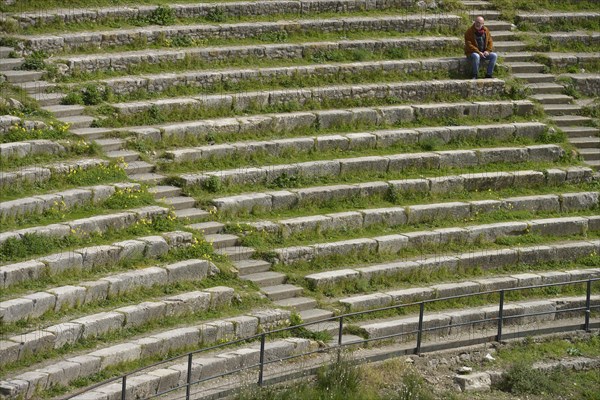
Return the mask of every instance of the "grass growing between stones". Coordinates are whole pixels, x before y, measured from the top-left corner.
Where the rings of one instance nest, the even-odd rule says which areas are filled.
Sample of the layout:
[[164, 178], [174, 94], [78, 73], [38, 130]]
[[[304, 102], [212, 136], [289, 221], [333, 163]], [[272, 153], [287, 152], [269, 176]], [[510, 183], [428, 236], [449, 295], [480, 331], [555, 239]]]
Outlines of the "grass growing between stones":
[[167, 215], [156, 216], [151, 220], [144, 219], [123, 230], [114, 230], [110, 229], [102, 233], [91, 233], [87, 235], [83, 235], [77, 232], [72, 233], [64, 237], [53, 237], [27, 233], [20, 239], [10, 238], [0, 245], [0, 263], [16, 262], [38, 256], [71, 250], [81, 247], [85, 247], [94, 245], [111, 244], [112, 242], [135, 238], [136, 237], [162, 233], [177, 230], [183, 230], [183, 224], [176, 222], [175, 217], [169, 214]]
[[123, 168], [116, 163], [111, 164], [96, 166], [84, 169], [80, 167], [72, 169], [69, 173], [53, 173], [49, 180], [35, 183], [24, 181], [2, 188], [2, 201], [12, 200], [17, 198], [42, 194], [42, 192], [63, 190], [75, 188], [82, 186], [87, 186], [111, 183], [126, 182], [128, 178]]
[[462, 56], [462, 51], [457, 50], [455, 46], [449, 46], [438, 49], [426, 50], [414, 50], [407, 47], [401, 47], [375, 51], [369, 51], [357, 49], [326, 51], [322, 50], [305, 50], [300, 58], [286, 59], [268, 59], [250, 56], [232, 58], [210, 61], [187, 54], [182, 60], [172, 61], [165, 61], [154, 63], [142, 62], [137, 64], [133, 63], [129, 64], [126, 70], [108, 70], [104, 69], [92, 72], [85, 72], [75, 68], [70, 74], [56, 77], [59, 82], [71, 83], [120, 77], [128, 75], [157, 74], [169, 72], [173, 73], [190, 71], [211, 70], [231, 68], [259, 68], [299, 66], [309, 64], [321, 64], [333, 62], [358, 62], [392, 60], [439, 57]]
[[[485, 139], [476, 139], [454, 140], [448, 143], [444, 143], [440, 140], [428, 140], [413, 144], [399, 143], [383, 148], [371, 148], [341, 149], [321, 151], [314, 149], [304, 152], [295, 148], [290, 148], [280, 154], [276, 155], [267, 151], [260, 151], [249, 153], [240, 152], [229, 156], [212, 157], [191, 161], [176, 161], [168, 160], [160, 161], [157, 165], [157, 171], [161, 171], [169, 174], [210, 171], [226, 169], [241, 169], [258, 165], [265, 167], [272, 165], [295, 163], [368, 156], [381, 156], [422, 152], [455, 150], [499, 147], [531, 145], [538, 143], [558, 143], [562, 142], [562, 135], [552, 135], [553, 138], [547, 137], [540, 141], [536, 141], [522, 137], [516, 137], [506, 140], [497, 140], [493, 138]], [[275, 187], [279, 183], [283, 186], [283, 181], [274, 182]], [[554, 140], [553, 137], [560, 138], [560, 140]]]
[[[39, 328], [60, 322], [68, 314], [71, 319], [124, 306], [133, 305], [146, 301], [159, 301], [164, 297], [208, 288], [225, 284], [235, 289], [239, 297], [229, 306], [222, 306], [217, 309], [196, 311], [191, 313], [159, 318], [151, 320], [138, 327], [123, 328], [97, 336], [78, 340], [76, 344], [70, 344], [58, 349], [46, 351], [39, 351], [19, 361], [0, 366], [0, 373], [8, 373], [43, 361], [66, 356], [74, 352], [96, 349], [100, 346], [104, 347], [133, 338], [146, 336], [150, 333], [174, 328], [198, 325], [204, 322], [238, 316], [242, 314], [267, 305], [267, 301], [258, 296], [256, 292], [248, 290], [246, 284], [235, 280], [231, 277], [216, 276], [199, 282], [193, 282], [179, 283], [171, 286], [147, 288], [138, 290], [122, 295], [117, 299], [108, 300], [91, 306], [85, 306], [77, 310], [76, 314], [62, 312], [55, 315], [51, 318], [44, 318], [24, 324], [12, 324], [3, 329], [2, 335], [14, 334], [18, 331], [29, 330]], [[187, 349], [179, 349], [155, 360], [166, 359], [177, 354], [181, 354], [189, 350], [196, 350], [196, 347]], [[204, 346], [214, 345], [214, 343], [208, 343]]]
[[462, 28], [453, 29], [442, 26], [435, 26], [424, 30], [398, 32], [391, 30], [363, 30], [336, 32], [325, 32], [317, 30], [287, 32], [283, 30], [271, 33], [263, 33], [256, 37], [248, 37], [232, 39], [216, 38], [200, 39], [196, 40], [181, 36], [180, 39], [158, 41], [154, 43], [149, 43], [143, 38], [127, 45], [110, 45], [100, 48], [92, 45], [85, 46], [54, 53], [57, 58], [68, 55], [98, 54], [99, 50], [105, 54], [141, 50], [195, 47], [224, 46], [239, 46], [272, 43], [297, 43], [308, 42], [349, 40], [398, 38], [427, 35], [432, 36], [444, 36], [449, 37], [463, 35]]
[[438, 70], [436, 71], [422, 71], [409, 74], [405, 72], [385, 71], [370, 71], [331, 75], [303, 75], [299, 74], [288, 76], [279, 76], [263, 79], [246, 79], [235, 81], [226, 81], [218, 82], [211, 86], [197, 87], [186, 85], [179, 85], [169, 86], [167, 90], [149, 92], [142, 89], [126, 95], [114, 95], [106, 101], [114, 103], [180, 97], [215, 94], [233, 94], [241, 92], [249, 92], [266, 90], [289, 89], [297, 89], [314, 86], [353, 84], [382, 83], [402, 82], [430, 80], [463, 79], [464, 75], [453, 74], [446, 70]]
[[[573, 212], [542, 212], [520, 211], [500, 210], [478, 215], [464, 220], [458, 220], [448, 217], [441, 221], [437, 220], [429, 223], [406, 224], [394, 226], [377, 224], [367, 228], [355, 229], [348, 228], [337, 230], [309, 230], [292, 234], [288, 236], [281, 234], [269, 234], [263, 231], [249, 233], [241, 238], [242, 245], [255, 248], [259, 251], [267, 252], [271, 249], [277, 247], [287, 247], [308, 245], [316, 243], [330, 242], [388, 235], [452, 227], [463, 227], [504, 222], [519, 221], [525, 221], [533, 219], [554, 218], [582, 216], [593, 216], [598, 208], [589, 210]], [[534, 237], [534, 243], [529, 243], [526, 238], [520, 236], [508, 237], [499, 244], [505, 246], [535, 244], [544, 239]], [[595, 235], [591, 231], [589, 235]], [[446, 248], [449, 252], [452, 248]], [[436, 248], [430, 250], [441, 250]]]
[[[539, 118], [543, 117], [534, 109], [534, 114], [527, 116], [512, 116], [504, 118], [460, 116], [456, 117], [435, 117], [427, 118], [417, 115], [413, 122], [403, 121], [392, 124], [383, 122], [379, 124], [357, 121], [350, 124], [341, 123], [329, 128], [324, 128], [315, 123], [309, 126], [299, 128], [287, 129], [281, 132], [268, 127], [236, 133], [234, 141], [230, 134], [209, 133], [180, 137], [173, 135], [162, 138], [161, 142], [141, 139], [127, 141], [127, 148], [142, 152], [157, 151], [188, 147], [217, 144], [229, 144], [235, 142], [262, 140], [272, 140], [303, 137], [320, 136], [331, 134], [342, 134], [362, 132], [375, 133], [382, 130], [395, 129], [409, 129], [429, 127], [460, 126], [471, 126], [493, 124], [504, 124], [530, 122], [532, 118]], [[539, 139], [541, 143], [565, 143], [566, 135], [560, 132], [556, 133], [545, 132]], [[431, 150], [439, 149], [443, 142], [430, 141], [422, 144]], [[131, 135], [125, 131], [115, 131], [111, 136], [127, 139]], [[213, 160], [213, 165], [219, 165], [220, 160]], [[198, 160], [200, 166], [204, 161]], [[458, 144], [458, 141], [452, 142]]]
[[[301, 104], [298, 100], [293, 100], [274, 105], [262, 105], [253, 100], [242, 107], [237, 107], [236, 105], [207, 108], [201, 107], [200, 104], [175, 106], [168, 109], [162, 109], [156, 106], [152, 106], [148, 109], [131, 114], [119, 113], [112, 105], [105, 104], [98, 107], [89, 109], [87, 113], [94, 114], [98, 117], [93, 123], [94, 127], [118, 128], [119, 127], [153, 125], [174, 122], [192, 121], [202, 119], [220, 118], [240, 116], [251, 114], [278, 113], [345, 108], [383, 106], [393, 105], [414, 104], [415, 100], [420, 103], [451, 102], [458, 102], [465, 99], [460, 94], [450, 93], [438, 93], [434, 95], [425, 96], [412, 100], [405, 100], [392, 96], [381, 98], [323, 99], [319, 101], [312, 99], [306, 100]], [[489, 101], [510, 99], [509, 95], [500, 94], [484, 96], [469, 96], [470, 101]]]
[[117, 188], [114, 194], [104, 201], [98, 204], [89, 204], [73, 207], [69, 207], [62, 201], [55, 201], [54, 206], [41, 213], [33, 213], [12, 217], [0, 218], [1, 232], [21, 229], [29, 227], [45, 225], [94, 216], [105, 215], [111, 214], [114, 211], [123, 211], [133, 208], [157, 204], [152, 194], [148, 192], [146, 186], [137, 191], [130, 188]]
[[[187, 195], [192, 196], [203, 205], [210, 206], [213, 198], [239, 194], [273, 190], [331, 185], [363, 183], [367, 182], [440, 177], [452, 175], [515, 171], [516, 163], [494, 163], [486, 165], [467, 168], [417, 169], [408, 169], [396, 172], [369, 172], [355, 173], [331, 177], [288, 177], [272, 184], [255, 183], [246, 185], [227, 184], [218, 180], [208, 180], [206, 184], [185, 188]], [[577, 164], [576, 162], [567, 160], [552, 162], [526, 162], [518, 164], [519, 170], [527, 170], [542, 171], [546, 169], [570, 166]], [[227, 210], [220, 212], [219, 218], [227, 219], [236, 216], [247, 218], [251, 216], [260, 217], [265, 215], [265, 211], [257, 207], [250, 211], [246, 210], [232, 211]], [[299, 206], [309, 211], [319, 208], [330, 208], [326, 201], [320, 202], [311, 200], [310, 202], [302, 202]], [[374, 196], [370, 196], [361, 198], [357, 196], [347, 202], [353, 207], [366, 207]], [[396, 202], [396, 192], [384, 195]], [[280, 215], [290, 215], [285, 210], [281, 210]], [[345, 200], [335, 199], [336, 203]], [[342, 210], [338, 206], [336, 210]]]
[[560, 12], [577, 11], [584, 11], [588, 10], [592, 11], [597, 10], [597, 3], [593, 0], [539, 0], [535, 1], [523, 0], [491, 0], [496, 9], [501, 10], [501, 18], [510, 20], [514, 20], [516, 14], [520, 11], [525, 11], [530, 12], [547, 10]]
[[60, 34], [66, 32], [78, 32], [109, 31], [115, 29], [132, 29], [157, 25], [177, 27], [179, 25], [216, 24], [229, 24], [253, 22], [270, 22], [283, 20], [306, 19], [323, 19], [353, 17], [372, 17], [393, 16], [417, 14], [421, 15], [425, 14], [438, 15], [447, 10], [443, 8], [432, 10], [421, 10], [416, 7], [397, 7], [390, 5], [386, 9], [327, 12], [276, 13], [259, 15], [229, 15], [223, 12], [214, 12], [202, 17], [192, 17], [186, 18], [173, 15], [173, 18], [163, 18], [162, 24], [150, 17], [118, 18], [103, 19], [91, 21], [65, 21], [59, 18], [47, 23], [40, 23], [25, 27], [4, 25], [10, 33], [14, 33], [30, 35], [49, 34]]
[[[364, 252], [347, 255], [339, 255], [327, 257], [319, 257], [311, 261], [299, 261], [288, 265], [276, 264], [273, 270], [284, 273], [288, 276], [288, 282], [302, 286], [312, 295], [322, 299], [327, 298], [337, 298], [349, 295], [370, 293], [385, 290], [414, 287], [414, 284], [428, 284], [490, 276], [506, 273], [516, 273], [587, 268], [596, 268], [600, 266], [600, 256], [593, 254], [582, 259], [568, 262], [550, 262], [533, 265], [517, 264], [510, 267], [492, 268], [485, 270], [481, 268], [461, 268], [454, 270], [443, 268], [432, 270], [416, 269], [391, 275], [377, 276], [370, 279], [359, 278], [333, 284], [316, 287], [311, 286], [303, 277], [308, 274], [341, 268], [359, 267], [388, 262], [406, 261], [436, 256], [453, 255], [475, 251], [482, 251], [482, 246], [491, 251], [516, 246], [504, 246], [482, 241], [476, 244], [467, 245], [454, 243], [444, 246], [430, 246], [420, 249], [404, 249], [396, 254], [376, 254]], [[565, 237], [558, 238], [537, 236], [528, 238], [528, 246], [537, 245], [548, 245], [565, 242]], [[586, 237], [580, 236], [569, 236], [573, 240], [585, 240], [598, 239], [600, 235], [595, 233]]]

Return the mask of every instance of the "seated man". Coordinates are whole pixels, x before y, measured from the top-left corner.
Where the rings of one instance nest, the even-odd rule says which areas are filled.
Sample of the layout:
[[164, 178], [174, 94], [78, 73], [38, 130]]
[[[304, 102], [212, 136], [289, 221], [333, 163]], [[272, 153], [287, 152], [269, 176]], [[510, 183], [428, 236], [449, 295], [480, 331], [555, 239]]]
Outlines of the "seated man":
[[492, 78], [493, 72], [497, 58], [497, 54], [492, 52], [493, 46], [492, 36], [488, 28], [484, 26], [484, 19], [482, 16], [478, 16], [471, 27], [465, 32], [465, 53], [471, 62], [472, 66], [472, 78], [477, 80], [481, 59], [489, 61], [488, 62], [486, 78]]

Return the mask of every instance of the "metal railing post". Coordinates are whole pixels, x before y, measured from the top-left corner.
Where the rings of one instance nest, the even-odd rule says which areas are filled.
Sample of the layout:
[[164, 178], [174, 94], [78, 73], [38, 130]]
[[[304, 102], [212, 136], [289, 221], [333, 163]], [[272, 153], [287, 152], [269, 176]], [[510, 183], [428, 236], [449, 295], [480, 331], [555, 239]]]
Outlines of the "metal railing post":
[[193, 353], [189, 353], [188, 357], [187, 368], [186, 390], [186, 400], [190, 399], [191, 390], [191, 386], [192, 366], [192, 361]]
[[263, 382], [264, 366], [265, 342], [266, 336], [264, 333], [261, 335], [260, 356], [260, 364], [259, 369], [258, 386], [262, 386]]
[[127, 375], [124, 375], [122, 379], [121, 399], [122, 400], [126, 400], [126, 391], [127, 379]]
[[337, 362], [339, 363], [341, 359], [341, 347], [342, 343], [343, 323], [343, 317], [341, 316], [339, 320], [338, 342], [337, 355]]
[[587, 333], [588, 332], [590, 331], [589, 327], [590, 323], [591, 309], [591, 279], [587, 281], [586, 299], [585, 320], [585, 325], [584, 329]]
[[422, 335], [423, 327], [424, 307], [425, 303], [421, 301], [420, 306], [419, 317], [418, 328], [417, 339], [416, 354], [420, 356], [421, 350]]
[[503, 289], [500, 292], [499, 309], [498, 320], [497, 333], [497, 337], [496, 339], [499, 343], [502, 339], [503, 317], [504, 300], [504, 297], [505, 293]]

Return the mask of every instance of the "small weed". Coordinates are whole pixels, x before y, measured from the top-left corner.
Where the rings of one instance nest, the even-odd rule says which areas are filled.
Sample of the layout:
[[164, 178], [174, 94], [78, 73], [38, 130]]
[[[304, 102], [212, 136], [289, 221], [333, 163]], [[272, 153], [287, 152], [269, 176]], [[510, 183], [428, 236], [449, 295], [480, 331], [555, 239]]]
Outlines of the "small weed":
[[220, 23], [225, 22], [226, 18], [226, 16], [222, 8], [218, 7], [216, 7], [209, 10], [209, 11], [205, 17], [208, 21], [216, 23]]
[[207, 191], [211, 193], [216, 193], [220, 191], [222, 186], [222, 183], [218, 176], [212, 175], [202, 183], [202, 187]]
[[25, 57], [23, 64], [21, 66], [21, 70], [28, 70], [32, 71], [33, 70], [37, 71], [44, 70], [46, 67], [45, 59], [49, 56], [44, 52], [38, 50]]
[[155, 8], [152, 12], [147, 18], [147, 23], [154, 25], [159, 25], [163, 26], [172, 25], [176, 22], [175, 12], [167, 5], [162, 5]]

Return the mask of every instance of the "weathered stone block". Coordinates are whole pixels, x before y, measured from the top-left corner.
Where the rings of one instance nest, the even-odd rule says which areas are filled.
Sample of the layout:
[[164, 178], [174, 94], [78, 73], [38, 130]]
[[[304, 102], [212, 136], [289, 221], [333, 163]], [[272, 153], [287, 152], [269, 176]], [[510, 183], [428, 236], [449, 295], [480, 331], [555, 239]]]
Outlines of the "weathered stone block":
[[48, 292], [56, 296], [55, 311], [60, 311], [66, 309], [72, 308], [76, 308], [85, 303], [86, 290], [84, 287], [76, 286], [71, 286], [69, 285], [56, 288], [49, 289]]
[[209, 265], [207, 260], [187, 260], [165, 266], [168, 275], [167, 282], [171, 283], [187, 281], [201, 280], [207, 277]]

